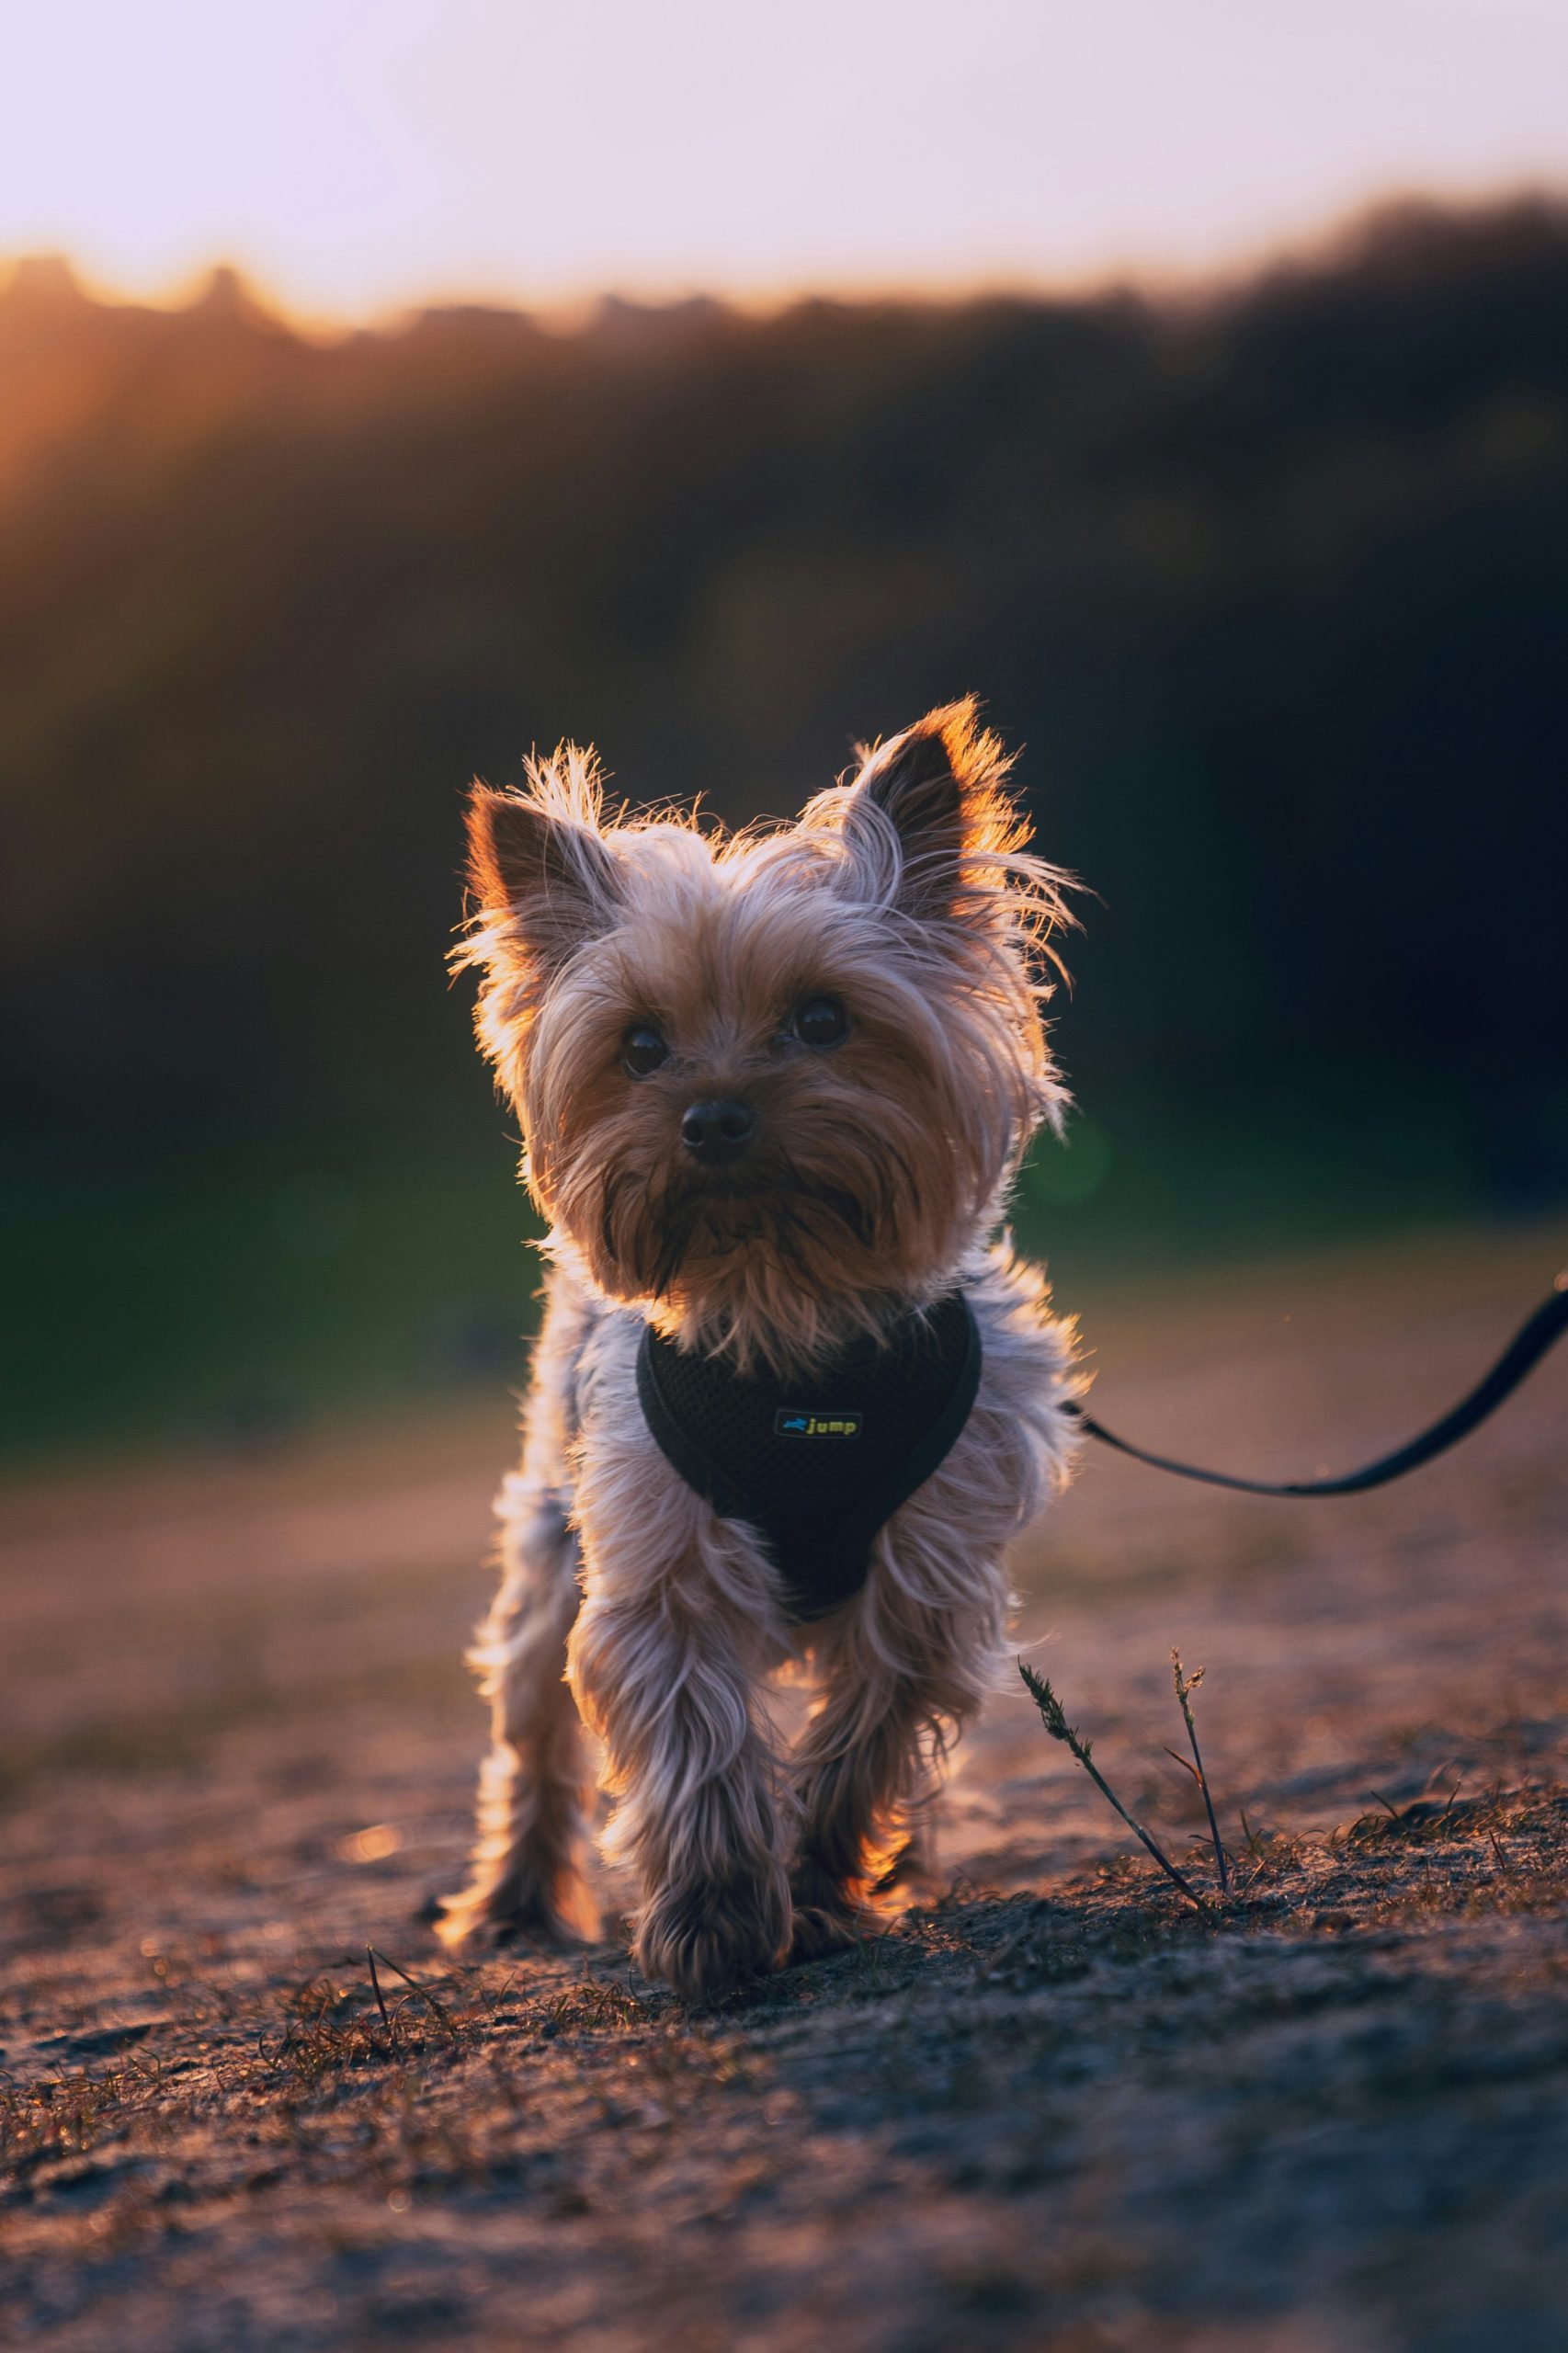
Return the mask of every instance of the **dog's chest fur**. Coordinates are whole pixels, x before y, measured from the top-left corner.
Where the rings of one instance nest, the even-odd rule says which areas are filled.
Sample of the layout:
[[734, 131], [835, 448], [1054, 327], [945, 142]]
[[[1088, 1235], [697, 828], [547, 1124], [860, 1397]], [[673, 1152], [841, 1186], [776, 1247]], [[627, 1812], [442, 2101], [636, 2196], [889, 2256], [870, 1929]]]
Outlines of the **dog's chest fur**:
[[[1069, 1330], [1052, 1315], [1040, 1272], [999, 1246], [977, 1252], [957, 1274], [976, 1327], [979, 1386], [959, 1431], [926, 1478], [860, 1541], [873, 1587], [880, 1573], [924, 1581], [935, 1600], [961, 1592], [967, 1574], [995, 1557], [1067, 1474], [1075, 1443], [1074, 1422], [1063, 1409], [1076, 1390]], [[646, 1330], [641, 1315], [590, 1301], [563, 1265], [555, 1268], [551, 1283], [577, 1288], [576, 1347], [560, 1368], [574, 1472], [574, 1507], [597, 1578], [635, 1574], [634, 1559], [739, 1556], [758, 1576], [772, 1613], [782, 1622], [819, 1614], [841, 1597], [819, 1584], [817, 1607], [800, 1607], [801, 1562], [782, 1563], [757, 1522], [733, 1496], [729, 1511], [716, 1508], [671, 1462], [650, 1429], [637, 1377]], [[800, 1439], [802, 1463], [811, 1445], [855, 1441]]]

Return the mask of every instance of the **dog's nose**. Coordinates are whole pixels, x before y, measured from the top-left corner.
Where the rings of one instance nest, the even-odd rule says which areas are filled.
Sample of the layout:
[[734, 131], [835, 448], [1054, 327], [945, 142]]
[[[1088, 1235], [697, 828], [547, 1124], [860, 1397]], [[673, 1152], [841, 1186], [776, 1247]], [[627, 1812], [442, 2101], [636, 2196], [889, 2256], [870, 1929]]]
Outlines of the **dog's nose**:
[[708, 1166], [720, 1166], [738, 1157], [745, 1149], [756, 1128], [756, 1116], [750, 1105], [733, 1099], [699, 1102], [688, 1108], [681, 1120], [682, 1142], [696, 1160]]

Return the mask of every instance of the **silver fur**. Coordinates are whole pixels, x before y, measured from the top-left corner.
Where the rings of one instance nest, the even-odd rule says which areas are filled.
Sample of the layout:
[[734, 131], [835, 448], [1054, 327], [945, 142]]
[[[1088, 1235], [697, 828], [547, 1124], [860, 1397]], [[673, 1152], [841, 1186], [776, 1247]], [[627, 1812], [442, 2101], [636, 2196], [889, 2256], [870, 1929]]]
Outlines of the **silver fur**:
[[[596, 1914], [584, 1869], [595, 1734], [612, 1809], [605, 1845], [641, 1881], [635, 1949], [641, 1967], [693, 1998], [846, 1942], [893, 1901], [901, 1847], [918, 1855], [947, 1750], [1006, 1666], [1007, 1544], [1071, 1472], [1074, 1425], [1063, 1409], [1079, 1390], [1070, 1328], [1051, 1314], [1043, 1277], [988, 1237], [1031, 1127], [1062, 1100], [1040, 1019], [1062, 879], [1025, 854], [999, 748], [959, 704], [868, 756], [854, 784], [815, 802], [798, 829], [721, 843], [670, 820], [606, 826], [590, 763], [576, 754], [533, 771], [528, 797], [475, 793], [473, 873], [481, 910], [467, 959], [484, 970], [481, 1033], [524, 1120], [531, 1185], [555, 1223], [520, 1468], [501, 1491], [502, 1585], [472, 1653], [493, 1717], [470, 1880], [445, 1905], [442, 1938], [591, 1936]], [[951, 1453], [876, 1537], [866, 1587], [825, 1621], [790, 1625], [775, 1570], [750, 1526], [719, 1517], [665, 1461], [640, 1414], [633, 1366], [644, 1323], [737, 1362], [796, 1363], [960, 1281], [981, 1326], [984, 1365], [977, 1404]], [[744, 1086], [790, 1134], [787, 1171], [764, 1167], [739, 1210], [728, 1192], [688, 1208], [672, 1120], [686, 1095]], [[774, 1033], [790, 991], [825, 979], [864, 1012], [863, 1033], [834, 1069], [783, 1055]], [[664, 1090], [619, 1073], [614, 1043], [646, 1005], [669, 1029], [680, 1067]], [[793, 1754], [780, 1754], [763, 1696], [769, 1676], [804, 1668], [816, 1699]], [[876, 1193], [875, 1233], [842, 1232], [811, 1188], [834, 1200]], [[659, 1254], [678, 1206], [698, 1236], [671, 1267]], [[819, 897], [822, 973], [812, 961], [811, 893]]]

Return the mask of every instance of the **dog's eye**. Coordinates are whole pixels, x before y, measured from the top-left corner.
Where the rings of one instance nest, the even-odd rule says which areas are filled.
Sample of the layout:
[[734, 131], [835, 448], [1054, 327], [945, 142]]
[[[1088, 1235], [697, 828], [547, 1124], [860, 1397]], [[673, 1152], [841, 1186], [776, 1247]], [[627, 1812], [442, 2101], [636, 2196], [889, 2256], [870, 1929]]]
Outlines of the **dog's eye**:
[[847, 1032], [848, 1021], [846, 1009], [841, 1001], [832, 995], [817, 995], [803, 999], [796, 1008], [792, 1024], [794, 1035], [804, 1045], [820, 1048], [831, 1047], [842, 1041]]
[[639, 1077], [648, 1074], [659, 1068], [668, 1058], [669, 1048], [658, 1030], [649, 1024], [638, 1024], [627, 1032], [622, 1048], [622, 1065], [629, 1074]]

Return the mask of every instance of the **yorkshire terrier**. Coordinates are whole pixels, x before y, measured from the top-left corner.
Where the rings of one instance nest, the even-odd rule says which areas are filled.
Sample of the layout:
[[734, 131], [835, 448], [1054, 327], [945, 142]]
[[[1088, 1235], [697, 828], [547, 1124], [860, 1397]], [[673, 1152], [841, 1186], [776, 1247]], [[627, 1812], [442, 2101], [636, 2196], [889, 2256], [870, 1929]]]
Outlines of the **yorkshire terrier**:
[[[550, 1225], [545, 1317], [535, 1352], [521, 1463], [500, 1495], [502, 1585], [471, 1655], [493, 1715], [470, 1878], [439, 1919], [443, 1938], [593, 1937], [597, 1924], [583, 1866], [594, 1772], [582, 1725], [597, 1736], [612, 1806], [605, 1850], [636, 1869], [635, 1959], [687, 1998], [853, 1942], [917, 1870], [946, 1753], [1005, 1664], [1007, 1544], [1070, 1471], [1077, 1381], [1070, 1328], [1051, 1314], [1044, 1279], [994, 1235], [1028, 1139], [1065, 1102], [1043, 1028], [1068, 878], [1028, 853], [1002, 747], [963, 700], [861, 755], [852, 779], [817, 796], [793, 825], [726, 834], [670, 812], [608, 820], [594, 756], [570, 747], [528, 767], [526, 791], [473, 790], [468, 816], [475, 919], [458, 960], [482, 972], [478, 1036], [523, 1127], [526, 1182]], [[766, 1701], [768, 1677], [788, 1667], [810, 1675], [816, 1698], [791, 1753]]]

